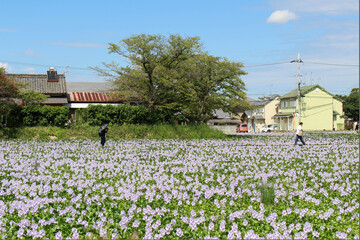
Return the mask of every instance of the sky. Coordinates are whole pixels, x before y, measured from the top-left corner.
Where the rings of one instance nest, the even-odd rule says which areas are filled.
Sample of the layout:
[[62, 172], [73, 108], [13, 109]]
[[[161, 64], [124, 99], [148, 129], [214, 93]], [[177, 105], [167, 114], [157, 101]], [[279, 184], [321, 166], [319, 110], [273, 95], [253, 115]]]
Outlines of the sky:
[[[282, 95], [296, 88], [298, 83], [298, 68], [300, 64], [301, 85], [319, 84], [332, 94], [348, 95], [352, 88], [359, 87], [359, 0], [258, 0], [254, 1], [240, 0], [184, 0], [180, 1], [164, 0], [97, 0], [63, 0], [59, 1], [39, 0], [3, 0], [1, 4], [0, 25], [0, 67], [4, 67], [8, 73], [22, 73], [45, 74], [50, 67], [54, 67], [60, 73], [65, 73], [67, 82], [102, 82], [107, 80], [89, 68], [114, 61], [122, 66], [128, 65], [127, 61], [118, 55], [108, 53], [108, 43], [118, 43], [123, 39], [139, 34], [160, 34], [166, 36], [173, 34], [179, 34], [184, 37], [198, 36], [207, 52], [212, 55], [226, 58], [231, 61], [243, 63], [247, 75], [242, 76], [248, 97], [256, 98], [270, 94]], [[291, 62], [300, 56], [302, 63]]]

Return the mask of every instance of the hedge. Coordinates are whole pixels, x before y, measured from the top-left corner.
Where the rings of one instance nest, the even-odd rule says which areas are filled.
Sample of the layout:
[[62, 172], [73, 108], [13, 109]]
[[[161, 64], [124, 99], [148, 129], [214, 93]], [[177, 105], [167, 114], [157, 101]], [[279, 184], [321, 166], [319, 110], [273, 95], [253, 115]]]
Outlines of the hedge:
[[69, 108], [64, 106], [37, 106], [33, 105], [25, 106], [18, 106], [14, 105], [9, 114], [7, 123], [9, 127], [30, 126], [58, 126], [63, 127], [69, 118]]
[[125, 123], [134, 124], [150, 124], [170, 122], [173, 115], [170, 111], [151, 110], [143, 106], [130, 106], [125, 104], [123, 105], [89, 105], [86, 112], [86, 120], [89, 125], [101, 125], [105, 123], [120, 125]]
[[[123, 125], [124, 123], [133, 124], [149, 124], [166, 123], [171, 122], [173, 114], [169, 111], [151, 110], [143, 106], [115, 105], [90, 105], [85, 109], [79, 109], [75, 111], [75, 122], [82, 123], [86, 123], [90, 125], [100, 125], [107, 123], [117, 125]], [[55, 126], [64, 127], [69, 118], [69, 108], [64, 106], [32, 106], [34, 105], [26, 106], [18, 106], [14, 105], [9, 114], [7, 123], [8, 127], [33, 126]]]

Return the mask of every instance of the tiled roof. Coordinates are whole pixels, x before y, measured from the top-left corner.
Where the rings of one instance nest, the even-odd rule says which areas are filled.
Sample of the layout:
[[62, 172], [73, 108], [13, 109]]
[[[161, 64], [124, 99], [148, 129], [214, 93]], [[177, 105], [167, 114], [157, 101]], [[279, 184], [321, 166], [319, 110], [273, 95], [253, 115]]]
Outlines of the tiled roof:
[[214, 117], [218, 119], [232, 118], [231, 117], [231, 115], [229, 113], [225, 112], [221, 109], [215, 109], [214, 111], [213, 109], [213, 114], [215, 115]]
[[99, 92], [97, 93], [106, 92], [110, 92], [111, 89], [114, 88], [111, 82], [66, 82], [67, 90], [69, 92]]
[[108, 94], [110, 93], [91, 92], [69, 92], [68, 95], [68, 100], [73, 103], [76, 102], [98, 103], [105, 102], [122, 102], [117, 99], [113, 98]]
[[[304, 86], [300, 87], [301, 94], [303, 95], [312, 90], [316, 88], [315, 87], [321, 88], [323, 91], [323, 87], [322, 89], [319, 85], [306, 85], [308, 86]], [[296, 98], [298, 95], [298, 89], [295, 89], [293, 90], [282, 96], [281, 95], [281, 99], [286, 98]]]
[[53, 97], [49, 97], [51, 98], [47, 98], [44, 102], [41, 103], [44, 104], [64, 104], [68, 103], [68, 102], [67, 98]]
[[[342, 102], [343, 102], [343, 100], [336, 96], [330, 93], [324, 89], [324, 88], [317, 84], [313, 85], [309, 85], [301, 87], [300, 86], [300, 90], [302, 97], [306, 94], [318, 88], [330, 95], [336, 99]], [[298, 95], [298, 89], [295, 89], [282, 96], [281, 95], [281, 99], [290, 98], [296, 98]]]
[[58, 74], [58, 81], [48, 81], [48, 79], [47, 74], [6, 74], [9, 78], [13, 79], [16, 83], [27, 83], [27, 85], [22, 89], [25, 90], [33, 90], [37, 91], [41, 93], [52, 95], [55, 94], [66, 94], [67, 90], [66, 89], [65, 76], [62, 74]]

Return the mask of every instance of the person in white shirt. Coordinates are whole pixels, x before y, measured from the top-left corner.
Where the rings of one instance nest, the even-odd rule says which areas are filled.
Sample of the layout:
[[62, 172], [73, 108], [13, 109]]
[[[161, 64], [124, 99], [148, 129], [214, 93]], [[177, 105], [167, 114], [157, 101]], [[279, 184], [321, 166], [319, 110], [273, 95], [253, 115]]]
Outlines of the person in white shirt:
[[306, 145], [304, 140], [303, 137], [303, 132], [302, 128], [303, 122], [299, 122], [299, 124], [296, 131], [296, 136], [295, 143], [294, 145], [296, 146], [299, 139], [300, 139], [300, 140], [304, 146], [305, 145]]

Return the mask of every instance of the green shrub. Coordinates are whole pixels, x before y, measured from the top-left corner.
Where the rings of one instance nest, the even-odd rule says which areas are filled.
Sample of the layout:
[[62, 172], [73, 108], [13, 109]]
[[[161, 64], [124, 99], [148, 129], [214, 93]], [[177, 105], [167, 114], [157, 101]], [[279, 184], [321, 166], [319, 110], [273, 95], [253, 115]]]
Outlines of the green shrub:
[[58, 126], [63, 127], [69, 118], [69, 108], [62, 106], [40, 106], [30, 105], [28, 106], [19, 106], [13, 107], [9, 114], [8, 121], [9, 127], [30, 126]]
[[118, 125], [123, 125], [124, 123], [133, 124], [152, 124], [164, 122], [169, 122], [172, 114], [168, 111], [152, 110], [148, 109], [144, 106], [131, 106], [123, 104], [121, 105], [108, 105], [104, 106], [100, 105], [90, 105], [88, 106], [86, 115], [87, 119], [87, 123], [90, 125], [101, 125], [107, 123]]
[[271, 186], [266, 185], [268, 184], [263, 184], [261, 187], [260, 194], [261, 192], [261, 201], [264, 205], [265, 204], [269, 205], [274, 203], [275, 196], [275, 192], [273, 187]]

